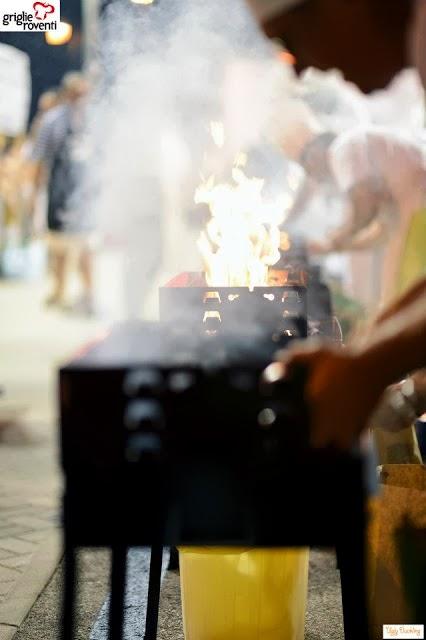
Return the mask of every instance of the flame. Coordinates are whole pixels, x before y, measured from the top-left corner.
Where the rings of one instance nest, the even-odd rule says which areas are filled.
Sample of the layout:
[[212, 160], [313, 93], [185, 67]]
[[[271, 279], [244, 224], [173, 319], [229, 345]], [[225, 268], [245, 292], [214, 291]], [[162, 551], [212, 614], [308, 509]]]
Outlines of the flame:
[[245, 154], [238, 154], [232, 173], [232, 182], [216, 183], [215, 176], [211, 176], [200, 184], [195, 193], [194, 199], [197, 204], [202, 203], [209, 205], [211, 217], [197, 243], [205, 264], [206, 279], [209, 286], [247, 286], [251, 289], [256, 286], [266, 286], [268, 282], [268, 268], [279, 260], [280, 234], [279, 225], [284, 221], [288, 202], [288, 195], [284, 193], [273, 200], [266, 200], [262, 194], [264, 180], [256, 177], [248, 178], [241, 167], [246, 161]]
[[234, 167], [238, 168], [246, 166], [248, 158], [246, 153], [242, 152], [239, 152], [236, 157], [234, 163]]
[[210, 132], [214, 142], [218, 148], [222, 148], [225, 143], [225, 132], [223, 123], [219, 121], [211, 121], [210, 124]]
[[221, 316], [219, 311], [205, 311], [203, 319], [203, 323], [206, 323], [209, 319], [213, 319], [222, 322]]

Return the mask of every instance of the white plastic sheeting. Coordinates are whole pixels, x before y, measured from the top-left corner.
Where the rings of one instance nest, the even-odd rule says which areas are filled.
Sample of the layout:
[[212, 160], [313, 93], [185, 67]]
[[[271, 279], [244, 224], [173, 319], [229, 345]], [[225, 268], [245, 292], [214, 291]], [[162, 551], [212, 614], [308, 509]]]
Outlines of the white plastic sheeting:
[[31, 83], [30, 60], [27, 54], [9, 45], [0, 44], [0, 134], [15, 137], [25, 132], [27, 128], [29, 113], [31, 94]]

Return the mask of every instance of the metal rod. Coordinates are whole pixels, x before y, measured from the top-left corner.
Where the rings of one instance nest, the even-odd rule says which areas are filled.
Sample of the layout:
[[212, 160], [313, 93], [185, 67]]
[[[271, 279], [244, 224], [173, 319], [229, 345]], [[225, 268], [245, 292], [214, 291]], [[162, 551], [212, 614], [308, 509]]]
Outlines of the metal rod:
[[144, 640], [156, 640], [157, 636], [159, 609], [161, 582], [163, 547], [155, 545], [151, 547], [151, 554], [149, 580], [148, 596], [145, 633]]
[[112, 547], [111, 589], [109, 617], [109, 640], [122, 640], [123, 636], [126, 577], [127, 546], [120, 543]]
[[62, 640], [72, 640], [74, 635], [75, 619], [76, 581], [76, 574], [77, 570], [76, 563], [76, 549], [70, 539], [65, 524], [64, 544], [65, 542], [64, 569], [64, 578], [62, 616], [62, 627], [61, 632]]
[[176, 547], [172, 546], [170, 549], [170, 554], [168, 567], [168, 571], [175, 571], [179, 569], [179, 553]]
[[358, 640], [362, 638], [369, 639], [369, 629], [367, 593], [366, 552], [364, 519], [360, 513], [356, 521], [353, 521], [351, 529], [344, 532], [336, 547], [338, 565], [340, 572], [343, 616], [345, 640]]

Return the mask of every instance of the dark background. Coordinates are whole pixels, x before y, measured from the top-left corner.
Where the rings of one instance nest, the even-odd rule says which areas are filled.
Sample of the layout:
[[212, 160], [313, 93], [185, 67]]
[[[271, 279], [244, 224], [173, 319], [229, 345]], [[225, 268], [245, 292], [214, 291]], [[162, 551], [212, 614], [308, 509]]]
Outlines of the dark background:
[[31, 60], [32, 86], [32, 95], [30, 120], [35, 112], [38, 98], [43, 91], [58, 86], [63, 75], [68, 71], [81, 69], [83, 59], [82, 38], [82, 13], [81, 0], [61, 0], [61, 20], [72, 24], [74, 30], [72, 40], [66, 45], [53, 46], [46, 44], [44, 33], [24, 33], [0, 32], [0, 42], [11, 45], [20, 49], [28, 54]]

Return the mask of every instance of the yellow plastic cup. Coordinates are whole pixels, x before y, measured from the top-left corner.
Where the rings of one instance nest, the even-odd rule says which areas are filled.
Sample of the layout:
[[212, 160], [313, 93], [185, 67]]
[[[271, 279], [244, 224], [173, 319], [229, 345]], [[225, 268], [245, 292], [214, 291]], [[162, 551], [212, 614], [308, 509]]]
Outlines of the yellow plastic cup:
[[309, 549], [273, 549], [207, 548], [184, 547], [180, 549], [180, 573], [185, 640], [303, 640], [307, 594]]

